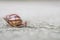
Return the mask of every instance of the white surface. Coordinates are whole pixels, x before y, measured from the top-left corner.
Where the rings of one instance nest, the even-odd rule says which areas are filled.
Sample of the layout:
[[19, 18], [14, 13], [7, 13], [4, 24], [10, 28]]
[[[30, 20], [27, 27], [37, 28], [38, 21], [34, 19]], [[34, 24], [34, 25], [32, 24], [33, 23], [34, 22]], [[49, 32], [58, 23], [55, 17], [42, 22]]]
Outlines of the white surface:
[[20, 2], [16, 1], [18, 2], [14, 1], [16, 2], [10, 1], [11, 2], [5, 1], [6, 2], [2, 1], [2, 3], [0, 0], [0, 17], [4, 16], [8, 14], [14, 14], [15, 13], [21, 16], [22, 18], [22, 19], [26, 21], [27, 20], [32, 22], [30, 23], [34, 23], [32, 24], [37, 23], [43, 21], [44, 21], [50, 24], [56, 25], [60, 25], [60, 1], [18, 1]]
[[[19, 14], [22, 18], [23, 20], [27, 20], [28, 21], [28, 25], [32, 27], [30, 28], [9, 28], [9, 26], [6, 26], [6, 22], [2, 19], [0, 18], [0, 40], [60, 40], [60, 26], [54, 26], [56, 25], [60, 25], [60, 1], [54, 1], [56, 2], [50, 1], [51, 2], [47, 1], [49, 2], [45, 1], [46, 2], [43, 1], [41, 2], [0, 2], [0, 17], [3, 17], [4, 16], [11, 13], [15, 13]], [[37, 28], [35, 28], [36, 26]], [[53, 25], [52, 26], [52, 24], [53, 24]], [[38, 28], [38, 27], [39, 27], [40, 28]]]
[[56, 27], [58, 26], [51, 25], [47, 25], [43, 23], [44, 24], [39, 24], [43, 26], [39, 26], [37, 27], [36, 25], [36, 28], [34, 24], [33, 23], [34, 26], [30, 25], [30, 28], [29, 26], [21, 28], [12, 28], [11, 26], [7, 26], [6, 22], [2, 19], [0, 17], [0, 40], [60, 40], [60, 26]]
[[10, 28], [6, 29], [0, 29], [0, 40], [60, 40], [60, 31], [54, 31], [50, 29], [40, 28]]

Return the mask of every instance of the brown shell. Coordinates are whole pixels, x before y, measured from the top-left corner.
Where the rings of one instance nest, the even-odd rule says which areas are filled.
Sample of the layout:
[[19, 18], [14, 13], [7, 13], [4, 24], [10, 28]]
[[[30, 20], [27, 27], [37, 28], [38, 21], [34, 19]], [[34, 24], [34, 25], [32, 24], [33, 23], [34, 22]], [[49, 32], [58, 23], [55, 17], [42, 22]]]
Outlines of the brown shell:
[[8, 15], [4, 18], [7, 22], [9, 24], [12, 26], [21, 26], [22, 25], [22, 21], [20, 17], [21, 16], [19, 16], [15, 14], [10, 14], [12, 15]]

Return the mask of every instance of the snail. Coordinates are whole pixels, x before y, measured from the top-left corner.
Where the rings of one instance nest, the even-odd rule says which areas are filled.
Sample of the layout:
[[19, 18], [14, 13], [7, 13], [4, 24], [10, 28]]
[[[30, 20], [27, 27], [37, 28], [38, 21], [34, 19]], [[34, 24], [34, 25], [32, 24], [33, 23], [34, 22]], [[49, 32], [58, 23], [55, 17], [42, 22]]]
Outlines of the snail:
[[11, 15], [6, 15], [4, 18], [4, 19], [7, 23], [13, 27], [21, 27], [23, 24], [23, 26], [27, 26], [27, 22], [23, 22], [23, 21], [20, 16], [19, 16], [16, 14], [9, 14]]

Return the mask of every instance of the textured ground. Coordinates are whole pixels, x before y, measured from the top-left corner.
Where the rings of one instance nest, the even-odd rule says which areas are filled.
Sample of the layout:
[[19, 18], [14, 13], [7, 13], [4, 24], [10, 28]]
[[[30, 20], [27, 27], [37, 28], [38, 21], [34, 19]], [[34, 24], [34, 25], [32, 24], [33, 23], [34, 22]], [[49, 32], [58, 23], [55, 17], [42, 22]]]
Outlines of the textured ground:
[[30, 26], [23, 28], [12, 28], [4, 24], [6, 24], [4, 21], [0, 20], [0, 40], [60, 40], [60, 27], [56, 27], [52, 25], [47, 26], [45, 23], [45, 25], [40, 27], [41, 26], [37, 27], [38, 26], [34, 27], [35, 26], [31, 27], [32, 26], [29, 27]]
[[0, 29], [0, 40], [60, 40], [60, 31], [56, 30], [58, 31], [55, 30], [42, 28], [6, 28], [4, 29]]

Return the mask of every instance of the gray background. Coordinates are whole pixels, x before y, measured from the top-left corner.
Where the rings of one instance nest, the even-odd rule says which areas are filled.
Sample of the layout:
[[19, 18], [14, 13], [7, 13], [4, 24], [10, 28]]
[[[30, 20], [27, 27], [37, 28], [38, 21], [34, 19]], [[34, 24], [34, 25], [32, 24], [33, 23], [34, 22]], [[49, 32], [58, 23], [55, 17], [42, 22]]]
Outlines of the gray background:
[[[0, 40], [60, 40], [60, 26], [58, 26], [58, 25], [60, 25], [60, 1], [0, 1]], [[5, 21], [1, 18], [4, 17], [6, 15], [15, 13], [22, 17], [21, 17], [24, 21], [28, 21], [28, 25], [30, 25], [30, 28], [29, 27], [26, 27], [26, 28], [12, 28], [12, 27], [6, 25]], [[50, 24], [53, 24], [53, 25], [50, 25]], [[29, 24], [29, 22], [31, 23]], [[41, 21], [41, 24], [40, 24]], [[38, 27], [38, 26], [40, 26]], [[31, 25], [30, 24], [31, 24]], [[56, 26], [57, 25], [57, 26]]]
[[5, 15], [12, 14], [16, 13], [16, 14], [20, 15], [23, 20], [27, 21], [31, 21], [33, 23], [37, 22], [44, 21], [50, 24], [56, 25], [60, 25], [60, 1], [0, 1], [0, 17], [4, 17]]

